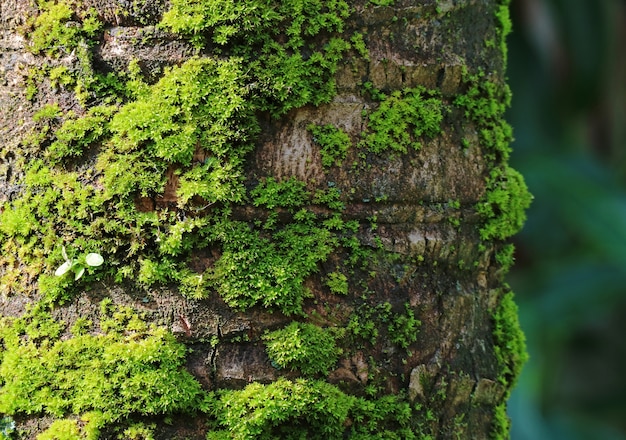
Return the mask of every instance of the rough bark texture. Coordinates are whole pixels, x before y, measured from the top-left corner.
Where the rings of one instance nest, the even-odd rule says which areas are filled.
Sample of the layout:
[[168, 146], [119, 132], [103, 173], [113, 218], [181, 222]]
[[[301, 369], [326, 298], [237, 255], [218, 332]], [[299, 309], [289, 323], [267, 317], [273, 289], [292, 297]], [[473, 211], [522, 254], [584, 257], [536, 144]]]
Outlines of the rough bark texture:
[[[44, 302], [53, 319], [65, 322], [60, 340], [72, 339], [69, 329], [81, 317], [93, 321], [92, 335], [103, 335], [101, 301], [109, 297], [114, 305], [130, 306], [146, 321], [167, 329], [190, 350], [185, 357], [186, 368], [206, 391], [218, 392], [195, 400], [196, 411], [187, 405], [151, 412], [132, 411], [103, 421], [98, 429], [101, 438], [150, 438], [146, 432], [153, 431], [154, 438], [205, 438], [212, 430], [227, 438], [285, 438], [290, 429], [319, 429], [303, 412], [266, 422], [257, 433], [240, 431], [220, 413], [220, 389], [242, 390], [254, 382], [269, 385], [285, 376], [292, 386], [302, 376], [319, 391], [320, 380], [333, 384], [333, 390], [382, 406], [381, 397], [395, 395], [394, 406], [361, 435], [355, 402], [329, 438], [407, 438], [410, 431], [418, 438], [458, 438], [477, 439], [508, 436], [504, 405], [523, 356], [520, 341], [507, 287], [502, 282], [506, 236], [483, 232], [491, 217], [476, 206], [488, 204], [493, 218], [500, 217], [505, 206], [488, 195], [503, 188], [524, 208], [528, 198], [490, 180], [494, 170], [506, 168], [507, 147], [489, 145], [489, 130], [500, 130], [501, 111], [481, 121], [458, 97], [480, 90], [472, 99], [484, 98], [491, 106], [505, 102], [502, 2], [496, 0], [396, 1], [391, 7], [352, 1], [342, 35], [362, 34], [369, 56], [361, 55], [355, 48], [344, 51], [335, 74], [336, 91], [328, 104], [310, 102], [277, 115], [254, 109], [260, 131], [251, 139], [255, 147], [245, 155], [244, 185], [248, 193], [271, 176], [280, 183], [292, 178], [305, 182], [307, 191], [337, 189], [342, 207], [331, 207], [312, 200], [302, 205], [321, 221], [338, 212], [344, 223], [357, 220], [351, 232], [331, 230], [339, 242], [302, 281], [311, 294], [294, 315], [262, 301], [240, 308], [220, 297], [219, 280], [204, 288], [202, 299], [181, 295], [176, 279], [165, 277], [159, 282], [134, 283], [132, 277], [114, 282], [117, 266], [148, 257], [123, 248], [130, 235], [118, 237], [121, 250], [79, 248], [76, 252], [100, 251], [105, 258], [105, 267], [82, 284], [64, 283], [67, 292], [50, 299], [36, 287], [39, 273], [51, 274], [62, 261], [60, 247], [80, 238], [62, 229], [55, 244], [43, 243], [40, 231], [9, 225], [8, 212], [18, 212], [18, 201], [30, 189], [23, 176], [36, 159], [48, 160], [50, 141], [70, 110], [84, 116], [98, 98], [79, 100], [72, 84], [55, 83], [50, 73], [32, 74], [43, 66], [65, 66], [71, 71], [85, 69], [78, 56], [81, 46], [56, 54], [32, 53], [33, 24], [27, 22], [43, 10], [25, 0], [0, 0], [0, 62], [0, 208], [5, 216], [0, 239], [5, 256], [0, 267], [3, 283], [0, 311], [5, 317], [19, 317], [28, 312], [28, 305]], [[84, 1], [75, 10], [94, 8], [103, 26], [91, 37], [95, 43], [87, 47], [93, 72], [121, 74], [136, 59], [147, 84], [157, 84], [167, 66], [179, 66], [192, 57], [213, 58], [211, 43], [197, 50], [186, 37], [155, 27], [167, 6], [164, 2]], [[397, 151], [374, 151], [366, 145], [367, 134], [373, 132], [370, 116], [398, 91], [418, 88], [443, 106], [440, 130], [435, 134], [409, 134], [421, 147]], [[127, 194], [138, 213], [173, 212], [179, 220], [210, 213], [214, 204], [231, 206], [230, 218], [270, 237], [294, 221], [289, 206], [278, 207], [278, 229], [260, 227], [274, 208], [261, 204], [208, 201], [198, 196], [193, 209], [179, 206], [180, 163], [161, 168], [167, 179], [161, 193]], [[331, 331], [338, 350], [330, 368], [310, 372], [297, 361], [282, 363], [268, 354], [267, 332], [283, 328], [295, 321]], [[56, 419], [68, 419], [76, 433], [52, 438], [80, 438], [88, 411], [29, 409], [0, 402], [0, 409], [17, 422], [13, 436], [33, 439]], [[341, 163], [324, 166], [319, 140], [311, 133], [311, 125], [331, 125], [347, 134], [351, 145]], [[224, 241], [209, 239], [185, 255], [194, 274], [209, 273], [226, 251]], [[105, 143], [115, 141], [115, 136], [103, 136], [77, 154], [49, 167], [81, 173], [94, 168]], [[60, 112], [45, 132], [37, 112], [57, 102]], [[97, 172], [78, 180], [98, 192], [106, 185]], [[355, 236], [364, 256], [349, 264], [352, 252], [345, 240]], [[198, 145], [193, 162], [206, 162], [211, 156]], [[62, 24], [67, 28], [86, 20], [81, 14]], [[16, 332], [23, 341], [37, 339], [25, 329]], [[325, 32], [313, 37], [324, 44], [332, 33]], [[249, 406], [239, 419], [251, 418], [255, 409]], [[55, 252], [55, 257], [37, 254], [37, 248]], [[1, 379], [8, 385], [13, 374], [5, 370]], [[32, 142], [32, 134], [44, 132], [43, 140]], [[106, 201], [106, 210], [118, 209], [112, 199]], [[113, 233], [101, 239], [108, 245], [116, 239]], [[330, 287], [332, 276], [338, 277], [340, 287]], [[38, 222], [46, 222], [45, 214], [35, 213]], [[398, 416], [405, 403], [410, 415]], [[485, 82], [499, 91], [489, 95]], [[33, 95], [26, 90], [32, 82], [37, 88]], [[302, 363], [318, 362], [302, 356]]]

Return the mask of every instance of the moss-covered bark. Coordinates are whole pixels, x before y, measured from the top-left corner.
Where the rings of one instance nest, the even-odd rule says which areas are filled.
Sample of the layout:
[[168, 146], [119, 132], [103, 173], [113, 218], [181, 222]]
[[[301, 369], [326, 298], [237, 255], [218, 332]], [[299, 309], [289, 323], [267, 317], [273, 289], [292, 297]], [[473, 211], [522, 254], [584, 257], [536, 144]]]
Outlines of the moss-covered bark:
[[[514, 258], [512, 246], [505, 241], [521, 227], [530, 198], [520, 175], [507, 166], [511, 129], [502, 118], [509, 99], [504, 79], [505, 37], [510, 28], [506, 1], [255, 1], [211, 0], [127, 3], [61, 0], [3, 1], [0, 59], [3, 65], [0, 167], [0, 273], [2, 291], [0, 333], [0, 410], [5, 437], [45, 439], [118, 438], [145, 439], [198, 438], [223, 439], [320, 438], [342, 439], [507, 438], [506, 399], [526, 356], [512, 295], [501, 279]], [[105, 259], [102, 265], [92, 264], [96, 253]]]

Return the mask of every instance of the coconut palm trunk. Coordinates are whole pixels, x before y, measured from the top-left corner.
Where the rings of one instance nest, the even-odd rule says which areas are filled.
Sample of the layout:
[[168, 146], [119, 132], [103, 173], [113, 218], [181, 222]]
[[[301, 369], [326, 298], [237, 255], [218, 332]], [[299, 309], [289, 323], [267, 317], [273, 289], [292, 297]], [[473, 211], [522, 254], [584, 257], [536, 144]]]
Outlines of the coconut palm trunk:
[[507, 165], [512, 131], [503, 118], [510, 97], [505, 81], [508, 1], [182, 0], [161, 1], [1, 0], [0, 197], [0, 313], [0, 437], [52, 439], [449, 439], [508, 438], [506, 401], [526, 356], [512, 295], [502, 278], [513, 261], [513, 246], [506, 240], [521, 228], [530, 198], [521, 176]]

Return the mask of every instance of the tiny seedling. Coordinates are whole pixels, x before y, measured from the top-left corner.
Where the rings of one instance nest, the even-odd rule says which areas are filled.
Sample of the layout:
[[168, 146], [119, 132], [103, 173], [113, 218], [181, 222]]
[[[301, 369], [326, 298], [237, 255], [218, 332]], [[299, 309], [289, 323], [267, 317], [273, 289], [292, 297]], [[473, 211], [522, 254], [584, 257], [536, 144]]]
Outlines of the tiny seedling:
[[104, 258], [98, 253], [89, 253], [83, 257], [70, 259], [67, 254], [65, 247], [64, 245], [62, 248], [62, 254], [65, 261], [55, 270], [55, 275], [59, 277], [64, 275], [70, 271], [70, 270], [74, 272], [74, 279], [79, 280], [84, 274], [87, 267], [97, 267], [103, 264]]

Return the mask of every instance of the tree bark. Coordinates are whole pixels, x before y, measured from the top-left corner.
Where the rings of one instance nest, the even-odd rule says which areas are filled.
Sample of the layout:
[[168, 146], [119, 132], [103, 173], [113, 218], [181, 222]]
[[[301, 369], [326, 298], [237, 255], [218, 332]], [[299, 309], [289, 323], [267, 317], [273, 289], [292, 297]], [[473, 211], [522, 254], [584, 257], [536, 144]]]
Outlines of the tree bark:
[[[505, 402], [526, 355], [514, 305], [503, 277], [513, 257], [506, 239], [520, 228], [530, 198], [520, 177], [507, 166], [510, 132], [502, 116], [509, 99], [504, 79], [507, 2], [500, 0], [419, 1], [335, 2], [321, 6], [314, 2], [238, 2], [196, 2], [215, 6], [189, 12], [184, 2], [56, 1], [34, 5], [25, 0], [1, 0], [1, 56], [0, 257], [2, 332], [0, 411], [14, 438], [307, 438], [508, 438]], [[102, 254], [105, 264], [93, 268], [84, 259], [89, 252]], [[67, 275], [53, 275], [64, 261], [73, 266]], [[79, 384], [72, 372], [95, 375]], [[184, 357], [165, 355], [185, 347]], [[153, 344], [161, 348], [142, 356]]]

